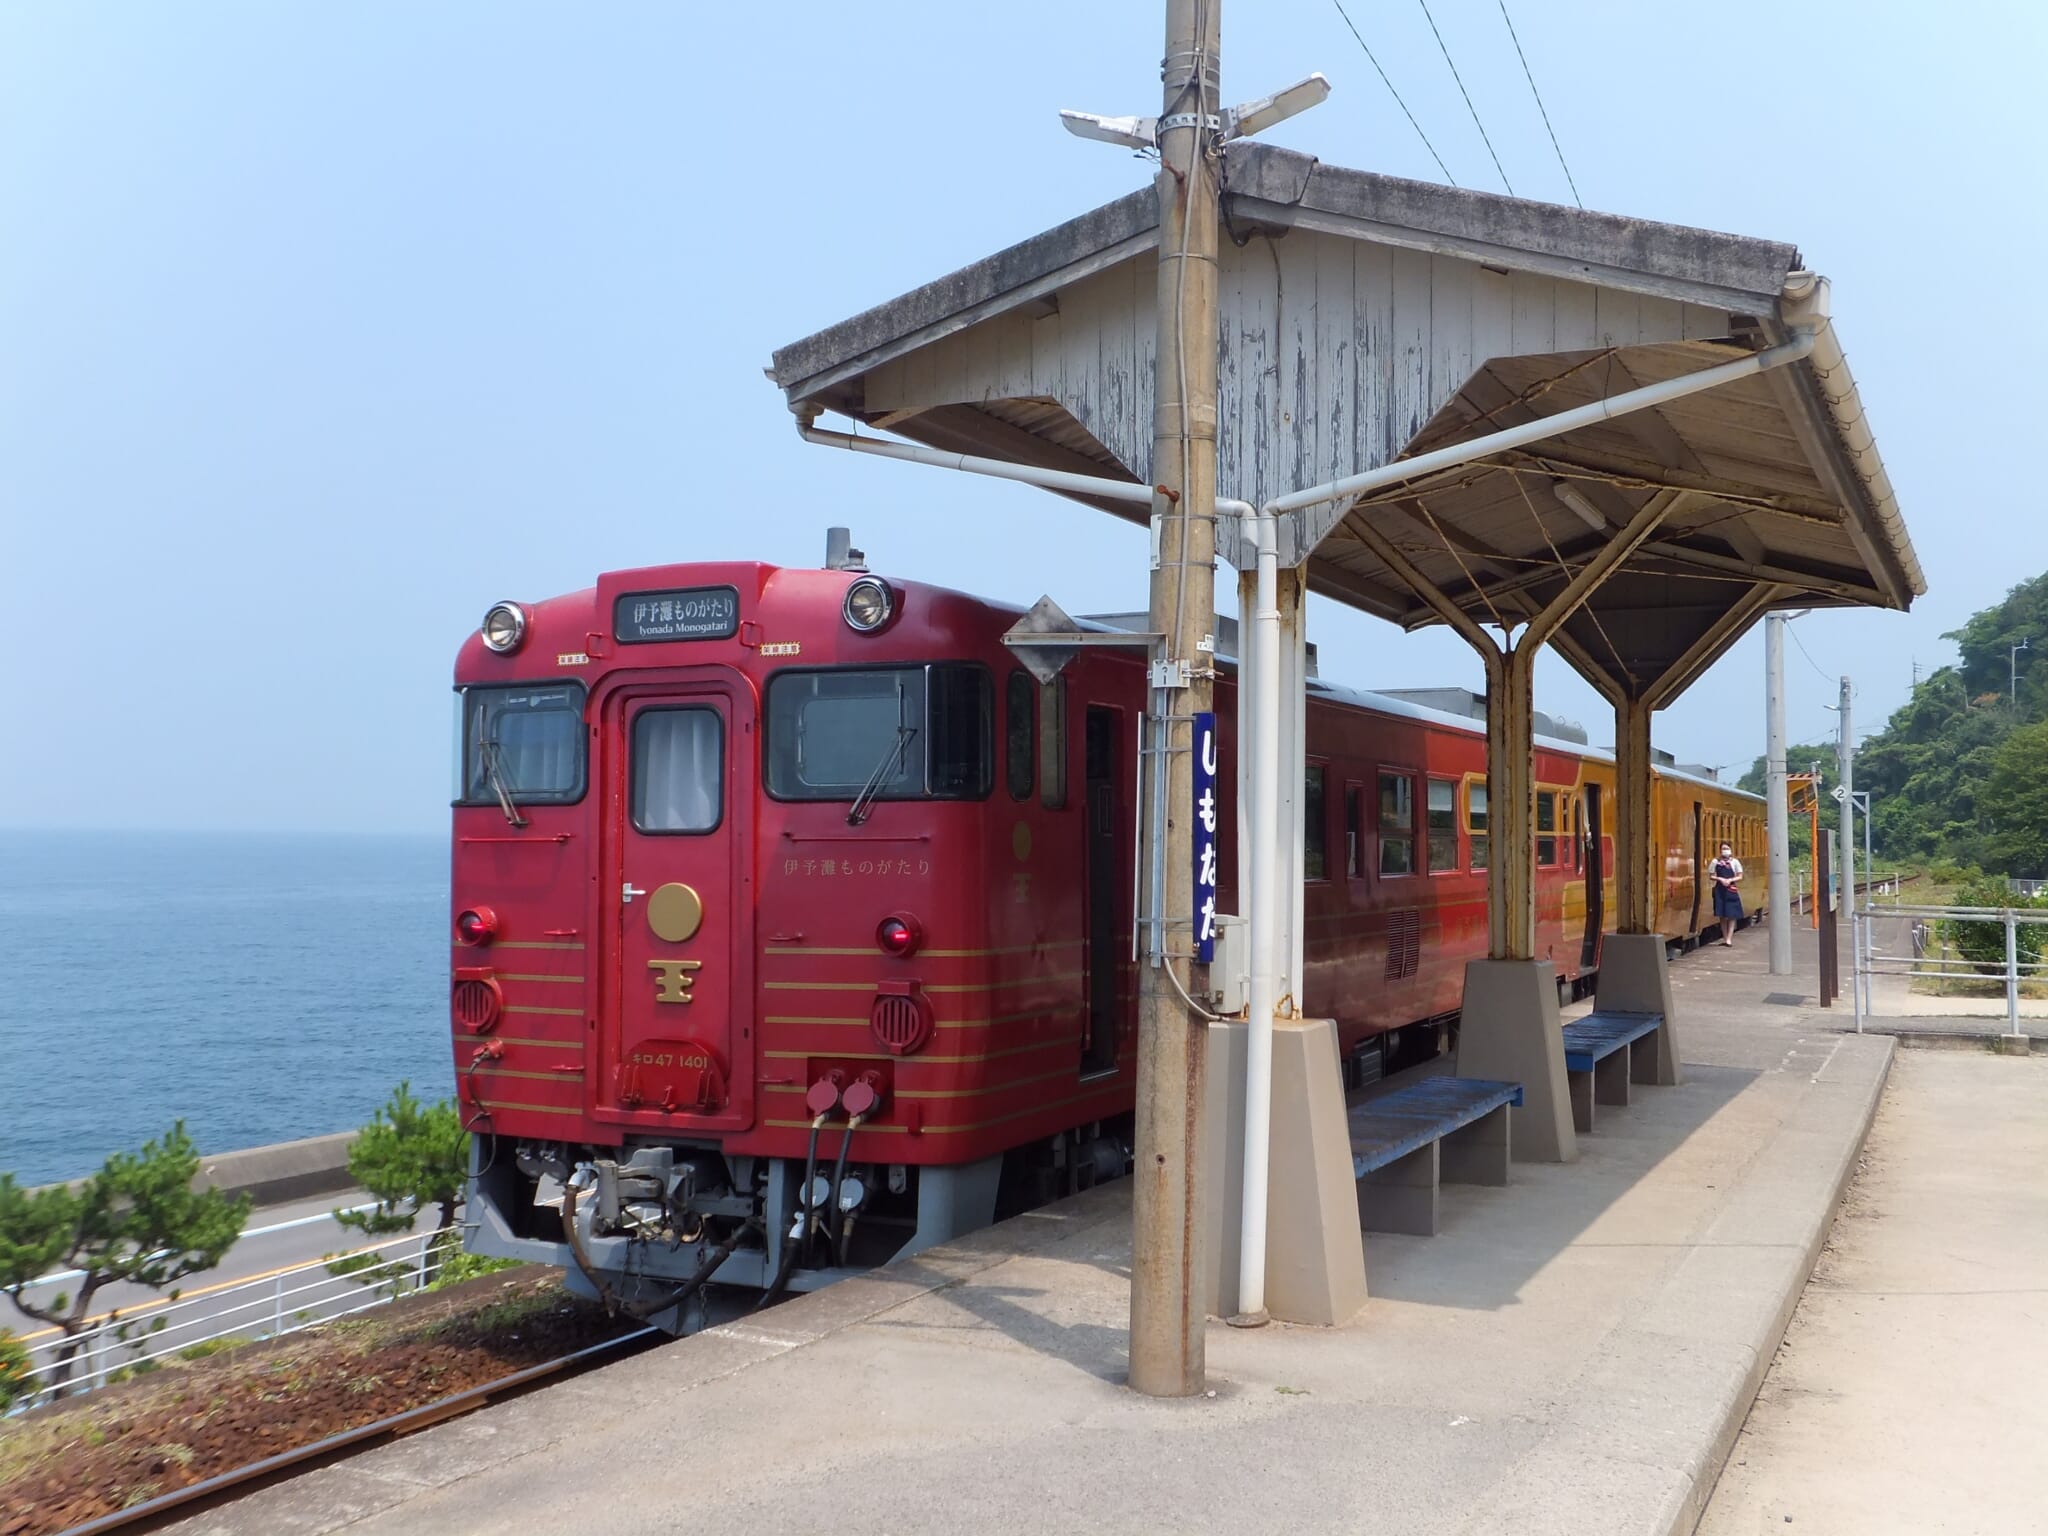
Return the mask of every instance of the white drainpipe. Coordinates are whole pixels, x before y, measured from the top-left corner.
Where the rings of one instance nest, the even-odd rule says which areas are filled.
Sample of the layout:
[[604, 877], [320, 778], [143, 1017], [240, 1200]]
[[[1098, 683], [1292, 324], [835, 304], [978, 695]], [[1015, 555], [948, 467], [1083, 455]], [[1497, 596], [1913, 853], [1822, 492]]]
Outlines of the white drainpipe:
[[[1277, 518], [1282, 514], [1395, 484], [1769, 371], [1809, 356], [1826, 321], [1827, 286], [1823, 280], [1800, 298], [1800, 327], [1789, 342], [1728, 362], [1371, 470], [1276, 497], [1259, 507], [1220, 496], [1215, 503], [1219, 516], [1236, 516], [1257, 550], [1257, 596], [1252, 759], [1253, 884], [1249, 904], [1250, 975], [1239, 1294], [1239, 1313], [1250, 1321], [1264, 1310], [1271, 1100], [1272, 1025], [1277, 999], [1278, 870], [1280, 733], [1277, 583]], [[799, 433], [807, 442], [1032, 484], [1057, 491], [1150, 506], [1156, 493], [1151, 486], [967, 455], [816, 428], [816, 407], [799, 411]]]
[[1251, 839], [1249, 913], [1250, 972], [1247, 1005], [1248, 1031], [1244, 1113], [1238, 1314], [1247, 1320], [1263, 1320], [1267, 1229], [1273, 1024], [1278, 1002], [1277, 949], [1280, 903], [1292, 897], [1280, 889], [1283, 859], [1279, 823], [1281, 738], [1277, 518], [1271, 511], [1256, 511], [1240, 503], [1244, 537], [1256, 547], [1256, 592], [1254, 676], [1240, 675], [1239, 686], [1253, 689], [1251, 764], [1251, 827], [1240, 833]]

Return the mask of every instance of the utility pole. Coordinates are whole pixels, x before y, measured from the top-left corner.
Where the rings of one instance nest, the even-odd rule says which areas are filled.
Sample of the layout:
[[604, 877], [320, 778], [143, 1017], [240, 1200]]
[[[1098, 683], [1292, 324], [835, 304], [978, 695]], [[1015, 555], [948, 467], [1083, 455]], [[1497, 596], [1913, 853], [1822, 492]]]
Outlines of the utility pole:
[[2009, 649], [2009, 708], [2016, 714], [2016, 657], [2019, 650], [2030, 649], [2029, 639], [2023, 636], [2020, 641]]
[[1771, 975], [1789, 975], [1792, 969], [1791, 936], [1792, 921], [1790, 872], [1784, 651], [1786, 615], [1772, 612], [1765, 619], [1766, 656], [1768, 889], [1771, 895], [1768, 914], [1769, 966]]
[[1192, 714], [1212, 709], [1218, 356], [1217, 297], [1220, 0], [1168, 0], [1158, 145], [1159, 249], [1154, 465], [1156, 554], [1150, 589], [1150, 629], [1164, 637], [1153, 659], [1147, 787], [1154, 801], [1143, 820], [1146, 884], [1161, 951], [1142, 970], [1136, 1094], [1134, 1219], [1130, 1327], [1130, 1385], [1147, 1396], [1194, 1396], [1204, 1388], [1205, 1351], [1203, 1191], [1206, 1020], [1188, 999], [1207, 994], [1206, 968], [1192, 965], [1193, 921], [1168, 916], [1192, 908]]
[[1843, 902], [1849, 910], [1852, 964], [1851, 989], [1857, 1015], [1857, 1030], [1861, 1032], [1861, 994], [1854, 962], [1859, 953], [1855, 902], [1854, 787], [1853, 763], [1854, 753], [1851, 711], [1852, 703], [1852, 680], [1845, 676], [1840, 679], [1838, 761], [1840, 781], [1836, 793], [1840, 806], [1840, 842]]

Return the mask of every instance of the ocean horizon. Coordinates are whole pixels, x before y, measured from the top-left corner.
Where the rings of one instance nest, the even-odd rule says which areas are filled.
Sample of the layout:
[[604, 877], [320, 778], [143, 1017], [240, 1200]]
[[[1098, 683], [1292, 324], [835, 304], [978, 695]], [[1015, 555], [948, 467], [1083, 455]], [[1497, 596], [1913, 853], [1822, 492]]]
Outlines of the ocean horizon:
[[204, 1155], [353, 1128], [365, 1123], [402, 1079], [428, 1102], [454, 1093], [446, 1014], [448, 845], [441, 834], [103, 832], [0, 829], [0, 1063], [16, 1088], [0, 1124], [0, 1169], [31, 1185], [79, 1177], [182, 1120]]

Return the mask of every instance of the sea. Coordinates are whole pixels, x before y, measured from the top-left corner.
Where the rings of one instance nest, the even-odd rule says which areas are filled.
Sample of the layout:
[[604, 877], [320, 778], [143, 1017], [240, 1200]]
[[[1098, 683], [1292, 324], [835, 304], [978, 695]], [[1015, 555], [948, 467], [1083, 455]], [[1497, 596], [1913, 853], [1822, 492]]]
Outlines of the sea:
[[402, 1080], [428, 1102], [454, 1094], [448, 1027], [448, 843], [441, 837], [0, 831], [0, 1170], [29, 1185], [83, 1176], [114, 1152], [134, 1149], [181, 1121], [206, 1155], [353, 1128], [366, 1122]]

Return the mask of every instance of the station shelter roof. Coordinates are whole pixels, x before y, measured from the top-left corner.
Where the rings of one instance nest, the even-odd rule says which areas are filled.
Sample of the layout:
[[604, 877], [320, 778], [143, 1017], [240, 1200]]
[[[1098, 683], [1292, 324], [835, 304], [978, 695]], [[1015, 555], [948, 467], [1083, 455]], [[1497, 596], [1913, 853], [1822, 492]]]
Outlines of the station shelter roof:
[[[1569, 410], [1786, 342], [1826, 290], [1788, 245], [1345, 170], [1285, 149], [1240, 140], [1226, 147], [1219, 305], [1218, 494], [1255, 503]], [[1607, 696], [1667, 704], [1770, 607], [1856, 605], [1904, 609], [1926, 586], [1832, 324], [1823, 318], [1812, 354], [1779, 369], [1294, 514], [1281, 525], [1281, 559], [1305, 564], [1309, 589], [1412, 629], [1440, 618], [1375, 550], [1391, 545], [1444, 596], [1481, 623], [1513, 627], [1541, 608], [1654, 497], [1664, 518], [1549, 640]], [[1158, 227], [1156, 193], [1147, 187], [776, 351], [769, 372], [793, 409], [816, 406], [930, 447], [1143, 483], [1151, 476]], [[1221, 526], [1218, 551], [1242, 568], [1249, 553]], [[1144, 508], [1096, 498], [1102, 510], [1142, 519]]]

